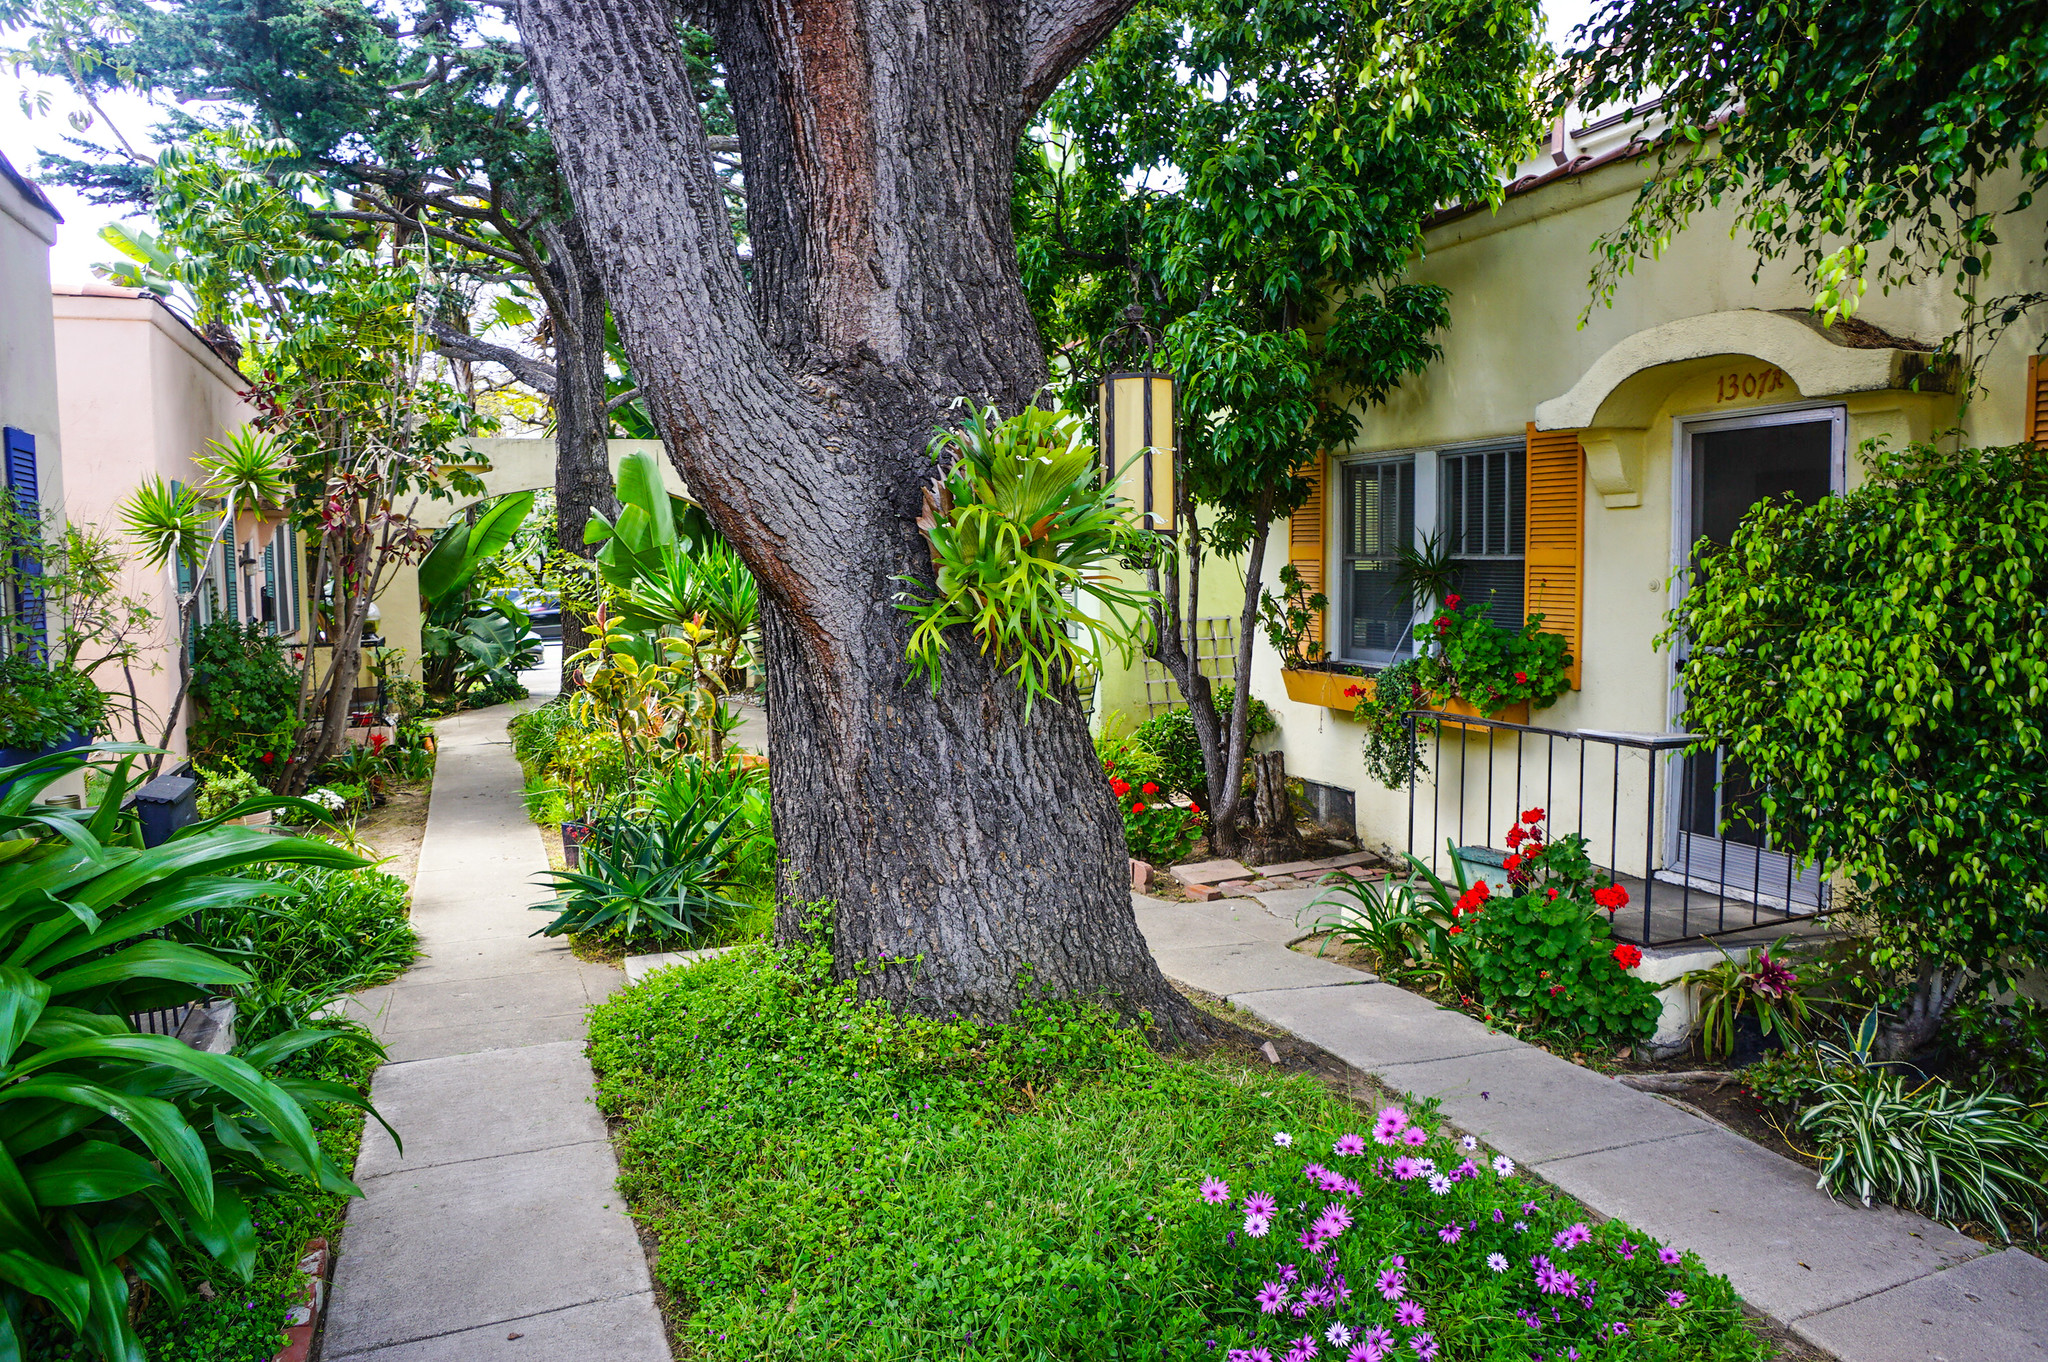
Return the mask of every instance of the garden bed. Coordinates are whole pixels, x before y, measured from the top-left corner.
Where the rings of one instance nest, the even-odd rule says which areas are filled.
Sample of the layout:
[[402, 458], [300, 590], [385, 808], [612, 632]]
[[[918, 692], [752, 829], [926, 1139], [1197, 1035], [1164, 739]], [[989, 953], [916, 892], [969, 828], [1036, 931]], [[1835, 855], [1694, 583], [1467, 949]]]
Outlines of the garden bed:
[[[1394, 1331], [1402, 1359], [1519, 1354], [1591, 1344], [1590, 1330], [1625, 1323], [1632, 1357], [1735, 1360], [1786, 1354], [1744, 1317], [1727, 1284], [1687, 1259], [1673, 1267], [1623, 1225], [1594, 1226], [1583, 1208], [1431, 1130], [1415, 1154], [1474, 1161], [1440, 1201], [1419, 1181], [1393, 1181], [1380, 1149], [1348, 1141], [1336, 1149], [1340, 1170], [1364, 1184], [1339, 1190], [1356, 1220], [1311, 1258], [1297, 1244], [1290, 1206], [1268, 1241], [1237, 1229], [1238, 1207], [1204, 1204], [1205, 1178], [1241, 1189], [1299, 1183], [1304, 1160], [1332, 1158], [1333, 1141], [1372, 1128], [1382, 1088], [1329, 1056], [1291, 1039], [1244, 1035], [1201, 1053], [1163, 1058], [1089, 1012], [1035, 1008], [1006, 1027], [902, 1020], [855, 1004], [813, 962], [781, 962], [761, 947], [625, 989], [592, 1015], [592, 1059], [612, 1119], [623, 1188], [656, 1250], [653, 1269], [680, 1356], [1228, 1357], [1295, 1319], [1270, 1320], [1251, 1300], [1263, 1281], [1289, 1279], [1281, 1263], [1335, 1264], [1341, 1256], [1352, 1293], [1343, 1310], [1310, 1304], [1317, 1333], [1380, 1326]], [[1488, 1244], [1535, 1244], [1539, 1253], [1598, 1270], [1598, 1306], [1525, 1323], [1534, 1289], [1525, 1246], [1512, 1268], [1486, 1264]], [[1427, 1324], [1400, 1324], [1394, 1299], [1367, 1288], [1392, 1271]], [[1463, 1238], [1435, 1222], [1463, 1211], [1472, 1223]]]

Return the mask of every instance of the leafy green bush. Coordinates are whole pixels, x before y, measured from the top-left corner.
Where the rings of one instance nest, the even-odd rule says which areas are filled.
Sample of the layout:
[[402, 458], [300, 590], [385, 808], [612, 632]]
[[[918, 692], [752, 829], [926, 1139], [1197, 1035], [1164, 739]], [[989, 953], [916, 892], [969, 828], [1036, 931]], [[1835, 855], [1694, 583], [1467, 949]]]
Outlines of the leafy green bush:
[[1697, 545], [1687, 593], [1671, 615], [1665, 642], [1682, 639], [1686, 650], [1684, 727], [1743, 763], [1764, 800], [1772, 841], [1855, 879], [1891, 962], [1919, 974], [1930, 1001], [1940, 967], [2005, 975], [2048, 962], [2048, 709], [2048, 610], [2048, 455], [2033, 445], [1953, 451], [1919, 444], [1903, 452], [1875, 449], [1864, 485], [1806, 506], [1786, 499], [1760, 502], [1747, 513], [1726, 547]]
[[106, 711], [106, 697], [88, 676], [65, 668], [48, 668], [24, 651], [0, 660], [0, 748], [31, 752], [47, 748], [78, 733], [90, 738], [102, 730]]
[[233, 952], [254, 979], [238, 993], [238, 1034], [253, 1041], [303, 1024], [309, 1015], [339, 995], [395, 979], [417, 956], [418, 937], [409, 918], [410, 893], [403, 879], [368, 868], [340, 870], [318, 866], [258, 865], [247, 873], [267, 881], [266, 897], [205, 914], [202, 926], [209, 944]]
[[1129, 856], [1157, 866], [1171, 865], [1185, 857], [1202, 835], [1203, 825], [1199, 811], [1174, 805], [1153, 781], [1137, 786], [1121, 778], [1112, 776], [1110, 783], [1120, 810]]
[[577, 717], [571, 695], [559, 695], [536, 708], [514, 717], [507, 725], [515, 757], [531, 771], [545, 771], [554, 764], [557, 743], [564, 731], [578, 728]]
[[[300, 673], [286, 661], [281, 643], [259, 623], [244, 625], [222, 618], [199, 628], [193, 640], [192, 696], [197, 705], [187, 732], [193, 755], [215, 765], [232, 764], [252, 773], [282, 770], [282, 758], [291, 750], [300, 685]], [[261, 761], [265, 752], [273, 756], [271, 763]]]
[[[1241, 1275], [1247, 1254], [1293, 1248], [1293, 1232], [1250, 1241], [1233, 1206], [1203, 1204], [1204, 1177], [1228, 1178], [1233, 1194], [1286, 1181], [1290, 1214], [1303, 1186], [1303, 1166], [1373, 1119], [1310, 1079], [1265, 1069], [1249, 1079], [1237, 1054], [1188, 1059], [1160, 1056], [1106, 1014], [1059, 1004], [1028, 1005], [1007, 1026], [907, 1017], [855, 1000], [856, 981], [834, 981], [826, 952], [780, 954], [758, 945], [624, 989], [594, 1011], [589, 1032], [602, 1110], [619, 1121], [620, 1180], [638, 1222], [659, 1241], [655, 1270], [674, 1307], [680, 1353], [717, 1362], [829, 1354], [857, 1359], [943, 1357], [971, 1362], [1084, 1358], [1150, 1362], [1225, 1355], [1204, 1345], [1261, 1317]], [[1529, 1330], [1512, 1312], [1531, 1282], [1525, 1251], [1509, 1284], [1488, 1269], [1476, 1242], [1447, 1244], [1439, 1230], [1448, 1213], [1422, 1182], [1373, 1178], [1369, 1156], [1349, 1156], [1362, 1191], [1342, 1199], [1356, 1218], [1347, 1253], [1362, 1261], [1406, 1254], [1409, 1284], [1448, 1358], [1525, 1358]], [[1625, 1314], [1586, 1312], [1568, 1342], [1608, 1319], [1628, 1320], [1627, 1355], [1639, 1362], [1747, 1362], [1765, 1356], [1726, 1281], [1610, 1222], [1596, 1229], [1602, 1297], [1625, 1303]], [[1505, 1235], [1520, 1218], [1542, 1245], [1589, 1217], [1575, 1204], [1472, 1153], [1479, 1176], [1460, 1179], [1452, 1195], [1486, 1235]], [[1353, 1274], [1356, 1308], [1390, 1317], [1395, 1307]], [[1469, 1154], [1438, 1137], [1427, 1150], [1447, 1171]], [[1504, 1203], [1500, 1225], [1485, 1208], [1484, 1194]], [[1603, 1256], [1633, 1240], [1634, 1260]]]
[[1113, 734], [1105, 732], [1094, 739], [1098, 759], [1107, 778], [1124, 780], [1139, 787], [1147, 783], [1166, 784], [1164, 764], [1153, 752], [1140, 744], [1132, 734]]
[[194, 768], [201, 781], [196, 800], [196, 813], [203, 821], [223, 815], [231, 808], [247, 800], [259, 798], [268, 791], [253, 775], [230, 763], [213, 770], [195, 761]]
[[278, 837], [252, 828], [193, 825], [157, 848], [141, 849], [132, 817], [118, 807], [139, 783], [128, 760], [112, 771], [105, 803], [77, 814], [29, 806], [43, 787], [85, 765], [75, 753], [0, 771], [14, 785], [0, 801], [0, 833], [11, 853], [0, 867], [0, 1017], [0, 1084], [8, 1093], [8, 1119], [0, 1128], [9, 1174], [6, 1292], [0, 1294], [0, 1351], [16, 1351], [37, 1305], [54, 1312], [91, 1349], [114, 1362], [142, 1362], [142, 1347], [129, 1317], [129, 1272], [174, 1305], [188, 1299], [174, 1257], [181, 1248], [201, 1249], [228, 1275], [247, 1281], [256, 1265], [257, 1239], [249, 1197], [291, 1190], [293, 1175], [341, 1197], [358, 1194], [315, 1137], [302, 1101], [366, 1104], [358, 1092], [281, 1073], [285, 1061], [328, 1038], [321, 1032], [291, 1032], [248, 1046], [236, 1057], [201, 1053], [172, 1038], [134, 1033], [127, 1017], [250, 983], [249, 974], [205, 948], [163, 936], [189, 931], [191, 918], [238, 907], [267, 892], [265, 883], [233, 874], [259, 861], [350, 868], [362, 861], [324, 842]]
[[[1132, 741], [1154, 755], [1159, 761], [1162, 784], [1170, 791], [1201, 803], [1208, 800], [1207, 781], [1200, 745], [1188, 706], [1178, 704], [1166, 712], [1149, 717], [1132, 732]], [[1256, 738], [1273, 732], [1278, 725], [1268, 705], [1254, 696], [1248, 726], [1250, 736]], [[1212, 696], [1220, 722], [1228, 728], [1235, 705], [1234, 687], [1228, 682], [1213, 684]]]

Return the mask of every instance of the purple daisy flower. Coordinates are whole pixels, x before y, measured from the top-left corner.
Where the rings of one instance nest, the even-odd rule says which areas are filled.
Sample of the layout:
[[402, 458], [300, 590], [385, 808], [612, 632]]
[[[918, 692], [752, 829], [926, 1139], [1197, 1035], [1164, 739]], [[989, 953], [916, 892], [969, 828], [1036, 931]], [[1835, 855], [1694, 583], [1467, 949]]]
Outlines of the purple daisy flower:
[[1486, 1262], [1488, 1267], [1497, 1274], [1507, 1271], [1509, 1264], [1504, 1255], [1497, 1251], [1488, 1255]]
[[1290, 1147], [1293, 1142], [1293, 1137], [1290, 1133], [1283, 1131], [1276, 1131], [1273, 1136], [1273, 1143], [1278, 1147]]
[[1299, 1268], [1293, 1264], [1282, 1264], [1278, 1270], [1278, 1275], [1281, 1281], [1287, 1283], [1296, 1282], [1299, 1278]]
[[1390, 1268], [1382, 1273], [1375, 1284], [1378, 1291], [1386, 1301], [1400, 1301], [1405, 1294], [1405, 1273], [1397, 1269]]
[[1515, 1164], [1507, 1155], [1497, 1155], [1492, 1161], [1492, 1165], [1497, 1174], [1502, 1177], [1511, 1176], [1515, 1170]]
[[1227, 1183], [1213, 1177], [1205, 1177], [1201, 1185], [1201, 1197], [1208, 1204], [1224, 1204], [1230, 1200], [1231, 1194]]
[[1352, 1330], [1340, 1322], [1333, 1323], [1325, 1330], [1324, 1337], [1333, 1347], [1344, 1347], [1351, 1342], [1353, 1335]]
[[1671, 1247], [1663, 1247], [1658, 1252], [1659, 1261], [1668, 1266], [1678, 1266], [1682, 1256], [1679, 1250]]
[[1454, 1222], [1443, 1226], [1439, 1229], [1439, 1239], [1446, 1244], [1455, 1244], [1462, 1238], [1463, 1228]]
[[1626, 1261], [1633, 1261], [1638, 1246], [1625, 1238], [1620, 1241], [1616, 1248], [1616, 1252]]
[[1302, 1292], [1301, 1302], [1312, 1309], [1327, 1309], [1335, 1304], [1335, 1295], [1327, 1286], [1310, 1286]]
[[1267, 1216], [1253, 1214], [1246, 1216], [1243, 1226], [1243, 1230], [1246, 1235], [1253, 1238], [1263, 1238], [1270, 1232], [1271, 1222]]
[[1438, 1344], [1430, 1333], [1418, 1333], [1409, 1338], [1409, 1345], [1416, 1353], [1420, 1362], [1433, 1362], [1438, 1353]]
[[1391, 1168], [1392, 1175], [1397, 1179], [1404, 1181], [1412, 1180], [1420, 1175], [1421, 1169], [1418, 1161], [1408, 1156], [1403, 1156], [1393, 1161]]
[[1333, 1153], [1343, 1158], [1363, 1154], [1367, 1148], [1363, 1137], [1355, 1133], [1346, 1133], [1338, 1138], [1333, 1145]]
[[1432, 1193], [1439, 1195], [1447, 1195], [1452, 1189], [1453, 1185], [1452, 1181], [1448, 1176], [1439, 1173], [1429, 1175], [1428, 1184]]
[[1402, 1143], [1411, 1147], [1418, 1147], [1427, 1143], [1429, 1137], [1426, 1131], [1418, 1126], [1411, 1126], [1402, 1132], [1400, 1138]]
[[1259, 1216], [1270, 1219], [1277, 1213], [1277, 1203], [1274, 1197], [1269, 1194], [1261, 1192], [1254, 1192], [1246, 1196], [1241, 1205], [1245, 1214]]
[[1679, 1307], [1685, 1304], [1688, 1298], [1685, 1292], [1678, 1290], [1670, 1290], [1666, 1296], [1666, 1304], [1671, 1307]]
[[1255, 1298], [1262, 1312], [1266, 1314], [1277, 1314], [1286, 1303], [1289, 1293], [1286, 1287], [1280, 1283], [1270, 1281], [1265, 1283], [1257, 1293]]
[[1553, 1245], [1561, 1251], [1568, 1251], [1591, 1240], [1592, 1236], [1587, 1225], [1581, 1222], [1569, 1226], [1554, 1236]]
[[1397, 1305], [1395, 1315], [1396, 1322], [1404, 1328], [1418, 1328], [1426, 1322], [1426, 1312], [1420, 1304], [1411, 1300], [1404, 1300]]
[[1528, 1230], [1527, 1222], [1518, 1220], [1510, 1227], [1517, 1234], [1524, 1233]]

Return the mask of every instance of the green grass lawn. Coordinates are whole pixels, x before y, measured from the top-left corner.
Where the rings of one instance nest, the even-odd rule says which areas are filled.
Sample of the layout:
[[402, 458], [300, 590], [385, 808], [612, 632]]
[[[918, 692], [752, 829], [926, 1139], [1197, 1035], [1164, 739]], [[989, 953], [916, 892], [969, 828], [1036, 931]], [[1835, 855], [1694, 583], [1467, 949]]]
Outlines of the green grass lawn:
[[[1041, 1359], [1259, 1358], [1282, 1362], [1293, 1339], [1313, 1328], [1321, 1359], [1359, 1358], [1374, 1324], [1388, 1328], [1389, 1362], [1547, 1357], [1752, 1360], [1767, 1352], [1743, 1323], [1731, 1288], [1689, 1259], [1665, 1265], [1654, 1246], [1615, 1222], [1591, 1228], [1592, 1242], [1560, 1251], [1552, 1240], [1587, 1212], [1518, 1175], [1503, 1177], [1440, 1134], [1418, 1149], [1371, 1144], [1374, 1117], [1307, 1078], [1289, 1077], [1223, 1049], [1199, 1058], [1160, 1058], [1095, 1012], [1047, 1005], [1003, 1028], [896, 1018], [820, 978], [821, 959], [785, 960], [760, 945], [626, 989], [594, 1012], [590, 1037], [604, 1111], [624, 1120], [617, 1142], [634, 1214], [660, 1238], [658, 1271], [682, 1358]], [[1478, 1169], [1438, 1196], [1424, 1180], [1374, 1177], [1398, 1154], [1474, 1160]], [[1296, 1316], [1260, 1313], [1252, 1294], [1270, 1280], [1294, 1294], [1318, 1281], [1346, 1287], [1347, 1300]], [[1536, 1292], [1529, 1258], [1541, 1253], [1595, 1286], [1589, 1306]], [[1314, 1256], [1295, 1233], [1334, 1199], [1355, 1222]], [[1239, 1196], [1273, 1189], [1279, 1209], [1264, 1238], [1245, 1233]], [[1320, 1157], [1358, 1181], [1358, 1194], [1327, 1194], [1303, 1181], [1303, 1164]], [[1397, 1324], [1398, 1303], [1372, 1289], [1385, 1270], [1403, 1272], [1402, 1299], [1427, 1316], [1418, 1328]], [[1363, 1132], [1368, 1152], [1339, 1159], [1330, 1152], [1340, 1135]], [[1205, 1176], [1231, 1184], [1225, 1205], [1202, 1201]], [[1511, 1271], [1494, 1272], [1485, 1257], [1515, 1249]], [[1352, 1331], [1346, 1347], [1328, 1341], [1330, 1324]]]

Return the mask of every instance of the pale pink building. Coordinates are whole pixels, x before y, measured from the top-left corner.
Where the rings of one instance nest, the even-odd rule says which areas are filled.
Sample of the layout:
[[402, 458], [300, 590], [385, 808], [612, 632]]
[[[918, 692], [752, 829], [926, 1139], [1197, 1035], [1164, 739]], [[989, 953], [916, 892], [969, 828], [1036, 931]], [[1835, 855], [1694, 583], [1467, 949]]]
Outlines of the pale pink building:
[[[249, 385], [235, 365], [164, 301], [145, 291], [95, 283], [57, 286], [52, 291], [67, 516], [74, 522], [104, 527], [130, 549], [121, 526], [120, 503], [151, 474], [191, 487], [205, 481], [193, 459], [208, 443], [251, 421], [254, 411], [241, 395]], [[262, 619], [284, 638], [297, 638], [304, 621], [301, 554], [296, 531], [245, 522], [217, 547], [207, 573], [199, 618]], [[129, 564], [123, 590], [150, 603], [161, 623], [134, 676], [146, 714], [163, 715], [174, 697], [178, 670], [172, 650], [177, 591], [171, 567], [153, 571], [137, 558]], [[103, 677], [103, 688], [116, 693], [122, 681], [117, 673]], [[182, 724], [171, 745], [184, 752]]]

